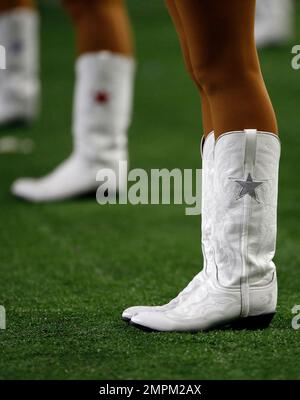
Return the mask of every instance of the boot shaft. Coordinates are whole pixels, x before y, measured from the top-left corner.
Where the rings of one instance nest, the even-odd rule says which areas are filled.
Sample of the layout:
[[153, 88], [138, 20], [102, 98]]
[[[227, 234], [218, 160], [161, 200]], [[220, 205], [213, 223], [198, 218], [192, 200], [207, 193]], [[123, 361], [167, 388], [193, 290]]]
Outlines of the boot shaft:
[[135, 64], [132, 58], [103, 51], [96, 53], [83, 54], [78, 60], [76, 66], [76, 83], [74, 100], [73, 129], [76, 151], [97, 162], [106, 165], [110, 165], [121, 160], [127, 160], [127, 131], [131, 118], [132, 95]]
[[231, 132], [223, 135], [216, 141], [214, 156], [214, 216], [213, 239], [215, 262], [217, 269], [219, 283], [226, 287], [236, 287], [240, 285], [257, 286], [266, 286], [272, 281], [275, 271], [274, 259], [276, 240], [277, 210], [278, 175], [280, 152], [280, 145], [278, 137], [270, 133], [246, 130], [242, 132]]

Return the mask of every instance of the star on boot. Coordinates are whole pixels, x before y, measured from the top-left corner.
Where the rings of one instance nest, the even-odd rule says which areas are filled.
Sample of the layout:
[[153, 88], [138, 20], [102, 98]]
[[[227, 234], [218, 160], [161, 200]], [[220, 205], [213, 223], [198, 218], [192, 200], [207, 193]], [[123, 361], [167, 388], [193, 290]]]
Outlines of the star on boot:
[[261, 181], [253, 181], [253, 180], [250, 173], [249, 172], [247, 178], [245, 181], [241, 180], [235, 180], [241, 187], [241, 189], [237, 198], [237, 199], [241, 199], [243, 197], [247, 194], [258, 202], [259, 202], [256, 191], [256, 188], [263, 184], [263, 182]]

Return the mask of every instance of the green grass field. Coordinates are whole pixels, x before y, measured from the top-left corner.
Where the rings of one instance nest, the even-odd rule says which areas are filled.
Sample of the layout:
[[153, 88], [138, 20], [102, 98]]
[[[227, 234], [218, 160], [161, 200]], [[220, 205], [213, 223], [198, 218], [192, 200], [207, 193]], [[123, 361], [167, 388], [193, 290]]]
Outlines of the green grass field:
[[[183, 288], [201, 267], [199, 217], [185, 216], [184, 206], [139, 206], [121, 205], [99, 206], [93, 198], [49, 205], [32, 205], [12, 198], [9, 192], [10, 183], [19, 176], [38, 176], [47, 172], [64, 159], [71, 149], [70, 127], [73, 83], [74, 44], [72, 28], [61, 8], [43, 6], [42, 11], [42, 79], [43, 83], [42, 116], [30, 130], [1, 131], [0, 135], [12, 135], [32, 138], [36, 145], [33, 155], [0, 154], [1, 185], [0, 190], [0, 277], [0, 303], [7, 308], [7, 329], [0, 332], [0, 379], [296, 379], [300, 379], [300, 331], [293, 330], [291, 308], [300, 302], [299, 240], [300, 236], [300, 181], [298, 169], [300, 144], [299, 121], [300, 73], [291, 69], [291, 46], [267, 50], [261, 55], [263, 71], [278, 115], [282, 142], [282, 157], [280, 183], [278, 248], [276, 257], [280, 290], [278, 312], [271, 327], [265, 331], [247, 332], [226, 331], [192, 334], [146, 334], [121, 322], [120, 315], [125, 307], [137, 304], [155, 304], [167, 301]], [[201, 130], [198, 94], [185, 72], [175, 33], [162, 1], [158, 0], [146, 1], [128, 0], [136, 37], [138, 67], [133, 124], [130, 130], [131, 168], [195, 168], [200, 166], [199, 145]], [[293, 44], [300, 40], [300, 27]]]

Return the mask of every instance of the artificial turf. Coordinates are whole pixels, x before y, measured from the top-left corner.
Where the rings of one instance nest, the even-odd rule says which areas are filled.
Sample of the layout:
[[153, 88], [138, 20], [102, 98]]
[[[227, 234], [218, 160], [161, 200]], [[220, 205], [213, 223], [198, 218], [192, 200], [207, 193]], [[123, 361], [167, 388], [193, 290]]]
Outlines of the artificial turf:
[[[185, 216], [184, 206], [172, 205], [113, 205], [99, 206], [93, 198], [55, 204], [33, 205], [15, 199], [8, 193], [11, 182], [19, 176], [39, 176], [56, 166], [71, 150], [70, 130], [73, 81], [73, 63], [75, 54], [72, 28], [61, 8], [45, 5], [41, 8], [42, 80], [43, 84], [42, 113], [37, 123], [28, 130], [20, 129], [2, 131], [0, 136], [9, 135], [33, 138], [37, 147], [32, 155], [0, 154], [1, 185], [0, 190], [0, 275], [0, 303], [7, 308], [7, 329], [0, 332], [0, 379], [188, 379], [300, 379], [300, 331], [291, 329], [292, 307], [300, 302], [299, 284], [300, 190], [298, 169], [300, 141], [299, 118], [300, 72], [291, 69], [291, 45], [261, 52], [262, 67], [278, 117], [282, 144], [279, 209], [279, 226], [276, 262], [278, 266], [279, 290], [278, 312], [270, 328], [264, 331], [215, 331], [195, 334], [163, 333], [148, 334], [135, 329], [121, 321], [120, 314], [125, 307], [138, 304], [155, 304], [166, 302], [182, 289], [201, 266], [199, 216]], [[144, 1], [128, 0], [136, 37], [138, 65], [133, 121], [130, 131], [131, 168], [196, 168], [200, 166], [199, 143], [201, 132], [198, 94], [185, 72], [175, 32], [161, 0]], [[300, 37], [299, 28], [294, 45]], [[297, 15], [300, 9], [297, 2]]]

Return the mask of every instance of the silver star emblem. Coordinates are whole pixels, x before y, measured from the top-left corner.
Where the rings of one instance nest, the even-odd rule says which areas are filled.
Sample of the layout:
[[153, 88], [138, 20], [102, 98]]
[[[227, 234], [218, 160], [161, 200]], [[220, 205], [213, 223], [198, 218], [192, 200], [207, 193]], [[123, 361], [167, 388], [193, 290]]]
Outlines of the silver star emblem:
[[261, 181], [253, 181], [253, 180], [250, 173], [248, 173], [247, 179], [243, 181], [244, 180], [235, 180], [241, 187], [241, 189], [237, 198], [237, 199], [241, 199], [243, 197], [247, 194], [258, 202], [259, 202], [257, 195], [256, 190], [257, 187], [263, 184], [263, 182]]

